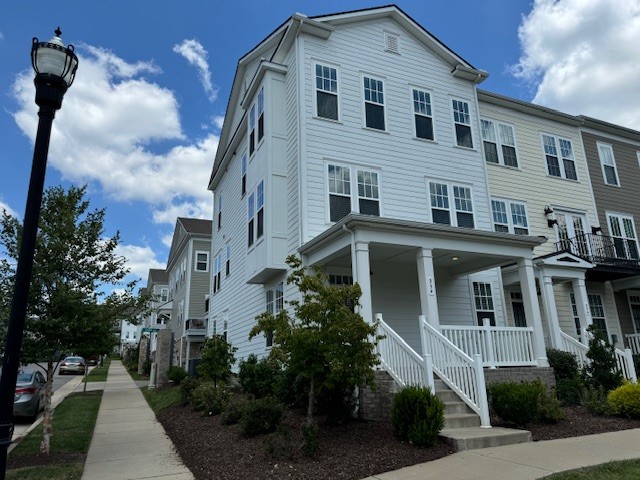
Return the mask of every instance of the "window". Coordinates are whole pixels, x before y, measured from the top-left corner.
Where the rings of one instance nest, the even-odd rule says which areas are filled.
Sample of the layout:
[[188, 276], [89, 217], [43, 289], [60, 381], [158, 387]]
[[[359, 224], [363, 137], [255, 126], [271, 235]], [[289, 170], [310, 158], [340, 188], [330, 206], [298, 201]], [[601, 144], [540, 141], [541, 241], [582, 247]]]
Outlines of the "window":
[[[429, 182], [429, 191], [432, 220], [433, 223], [446, 224], [461, 227], [474, 228], [473, 206], [472, 202], [471, 189], [464, 186], [435, 182]], [[454, 205], [454, 211], [451, 210], [451, 205]]]
[[[330, 221], [335, 222], [346, 216], [353, 210], [359, 213], [378, 216], [380, 215], [379, 195], [379, 184], [378, 173], [374, 171], [362, 170], [355, 167], [344, 166], [328, 164], [329, 215]], [[357, 182], [357, 192], [352, 191], [351, 186], [351, 175], [355, 175]], [[352, 202], [352, 194], [357, 193], [357, 197]]]
[[365, 123], [366, 127], [381, 130], [385, 130], [384, 95], [383, 88], [383, 81], [368, 77], [363, 77], [364, 87], [365, 117]]
[[607, 213], [610, 234], [613, 239], [613, 247], [616, 258], [636, 260], [640, 258], [638, 248], [636, 232], [633, 217], [619, 214], [613, 214]]
[[213, 293], [215, 293], [221, 289], [221, 271], [222, 255], [221, 253], [216, 256], [214, 260], [213, 281]]
[[543, 145], [546, 160], [548, 175], [558, 177], [574, 180], [577, 180], [577, 176], [573, 151], [571, 141], [559, 138], [550, 135], [542, 134]]
[[[281, 312], [284, 307], [283, 282], [279, 282], [273, 287], [266, 291], [266, 311], [274, 316]], [[273, 333], [271, 332], [265, 334], [267, 347], [271, 347], [273, 344]]]
[[593, 323], [607, 339], [608, 335], [607, 329], [604, 308], [601, 295], [595, 294], [589, 294], [588, 297], [589, 305], [591, 312]]
[[[250, 107], [248, 120], [249, 128], [249, 155], [252, 156], [264, 135], [264, 87], [259, 90], [256, 102]], [[257, 133], [256, 130], [256, 124], [257, 126]]]
[[413, 89], [413, 98], [414, 120], [415, 134], [417, 138], [430, 140], [434, 140], [433, 120], [432, 115], [431, 98], [429, 93], [421, 90]]
[[338, 105], [338, 85], [337, 72], [336, 68], [331, 67], [319, 64], [315, 64], [316, 91], [316, 108], [318, 117], [334, 120], [339, 120]]
[[241, 184], [241, 195], [245, 195], [246, 193], [247, 179], [247, 156], [246, 152], [242, 154], [241, 167], [241, 177], [242, 175]]
[[166, 302], [168, 301], [169, 289], [167, 288], [162, 288], [161, 291], [160, 298], [162, 302]]
[[600, 161], [604, 178], [606, 184], [618, 186], [618, 179], [613, 151], [611, 145], [603, 144], [598, 142], [597, 147]]
[[222, 195], [218, 192], [216, 204], [216, 208], [217, 228], [219, 229], [221, 228], [222, 214], [222, 204], [223, 206]]
[[514, 130], [512, 126], [492, 121], [493, 120], [481, 119], [481, 130], [485, 159], [489, 163], [501, 164], [507, 166], [518, 167], [517, 155], [516, 154]]
[[484, 326], [486, 320], [489, 320], [489, 324], [492, 326], [496, 326], [494, 304], [492, 296], [491, 283], [473, 282], [473, 291], [475, 303], [475, 308], [478, 326]]
[[249, 196], [247, 206], [248, 218], [248, 228], [247, 232], [248, 240], [248, 246], [251, 246], [256, 241], [262, 237], [264, 233], [264, 181], [260, 181], [256, 189], [256, 191]]
[[636, 290], [635, 292], [628, 292], [628, 299], [631, 311], [631, 315], [634, 327], [634, 331], [636, 334], [640, 333], [640, 296]]
[[495, 199], [491, 200], [494, 229], [497, 232], [514, 233], [520, 235], [528, 235], [529, 233], [526, 206], [522, 203], [505, 200]]
[[570, 299], [571, 305], [574, 321], [576, 332], [577, 338], [581, 338], [582, 333], [581, 329], [581, 325], [579, 316], [577, 306], [575, 295], [573, 292], [570, 292]]
[[457, 145], [462, 147], [473, 148], [472, 136], [470, 122], [469, 106], [467, 102], [453, 99], [452, 102], [456, 139]]
[[257, 117], [258, 131], [257, 140], [258, 144], [264, 136], [264, 88], [261, 88], [258, 94], [258, 98]]
[[206, 272], [208, 271], [208, 267], [209, 253], [207, 252], [200, 251], [196, 251], [196, 255], [195, 270], [198, 271], [202, 272]]
[[225, 276], [229, 277], [230, 273], [231, 255], [231, 248], [230, 244], [226, 244], [226, 253], [225, 272]]
[[256, 144], [255, 140], [255, 118], [256, 106], [254, 105], [250, 108], [248, 121], [249, 123], [249, 155], [253, 155], [255, 148]]

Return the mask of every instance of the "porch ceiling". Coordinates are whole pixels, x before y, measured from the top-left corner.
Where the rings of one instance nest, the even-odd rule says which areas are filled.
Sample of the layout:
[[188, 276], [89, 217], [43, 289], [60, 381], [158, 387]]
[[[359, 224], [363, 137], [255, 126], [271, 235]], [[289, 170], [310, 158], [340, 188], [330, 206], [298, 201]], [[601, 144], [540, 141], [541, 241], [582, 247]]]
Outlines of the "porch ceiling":
[[321, 263], [344, 267], [351, 267], [351, 244], [353, 240], [369, 244], [370, 263], [383, 262], [393, 262], [397, 264], [415, 264], [418, 251], [423, 248], [432, 249], [434, 264], [435, 269], [447, 269], [452, 276], [467, 274], [513, 263], [519, 258], [531, 258], [533, 247], [545, 242], [547, 238], [541, 237], [521, 236], [438, 225], [396, 220], [351, 214], [303, 246], [299, 250], [305, 257], [309, 264]]

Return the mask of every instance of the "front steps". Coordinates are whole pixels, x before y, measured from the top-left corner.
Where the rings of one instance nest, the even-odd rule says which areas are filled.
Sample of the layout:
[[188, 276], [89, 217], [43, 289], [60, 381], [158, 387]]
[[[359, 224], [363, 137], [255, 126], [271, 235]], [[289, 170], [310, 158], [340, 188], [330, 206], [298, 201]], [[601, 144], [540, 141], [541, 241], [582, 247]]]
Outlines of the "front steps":
[[435, 379], [435, 386], [436, 396], [445, 403], [445, 425], [440, 434], [441, 438], [456, 447], [458, 451], [484, 448], [532, 441], [530, 431], [497, 427], [487, 428], [480, 428], [480, 417], [474, 412], [440, 379]]

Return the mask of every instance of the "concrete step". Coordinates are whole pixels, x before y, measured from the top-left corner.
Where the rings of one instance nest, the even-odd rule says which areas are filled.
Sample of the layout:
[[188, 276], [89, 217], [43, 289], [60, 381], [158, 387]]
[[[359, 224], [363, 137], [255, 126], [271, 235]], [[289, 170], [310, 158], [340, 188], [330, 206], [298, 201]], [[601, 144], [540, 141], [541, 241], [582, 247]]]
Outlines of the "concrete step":
[[460, 401], [460, 397], [454, 391], [449, 389], [450, 390], [442, 390], [436, 391], [436, 397], [438, 398], [445, 403], [450, 402]]
[[449, 401], [445, 403], [445, 414], [466, 413], [474, 413], [464, 402], [460, 401]]
[[446, 414], [445, 412], [445, 429], [455, 429], [473, 427], [480, 427], [480, 419], [478, 415], [474, 413], [456, 413]]
[[473, 427], [471, 428], [444, 428], [440, 433], [441, 438], [452, 445], [459, 451], [485, 448], [519, 443], [523, 443], [531, 441], [531, 433], [528, 431], [498, 427], [488, 428]]

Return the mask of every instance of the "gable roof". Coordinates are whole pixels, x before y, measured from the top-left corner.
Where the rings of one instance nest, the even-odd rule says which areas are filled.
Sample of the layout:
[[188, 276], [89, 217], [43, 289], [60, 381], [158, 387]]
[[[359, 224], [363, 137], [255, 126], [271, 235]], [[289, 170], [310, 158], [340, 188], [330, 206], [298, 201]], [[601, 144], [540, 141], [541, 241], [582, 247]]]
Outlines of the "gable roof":
[[173, 261], [179, 254], [187, 243], [190, 238], [196, 236], [210, 241], [212, 232], [212, 220], [199, 219], [193, 218], [178, 217], [177, 218], [167, 262], [167, 272], [171, 270]]
[[156, 284], [168, 284], [168, 272], [164, 269], [149, 269], [149, 283]]
[[[233, 111], [237, 109], [250, 88], [241, 91], [248, 66], [257, 59], [261, 58], [260, 63], [250, 83], [254, 83], [261, 69], [267, 65], [273, 66], [291, 47], [296, 36], [301, 32], [327, 39], [336, 26], [387, 17], [394, 20], [436, 55], [451, 66], [452, 75], [478, 84], [488, 77], [488, 73], [476, 68], [448, 47], [418, 23], [395, 4], [310, 17], [296, 12], [251, 50], [239, 59], [226, 109], [224, 122], [208, 186], [213, 191], [217, 175], [230, 150], [239, 142], [246, 120], [246, 111], [232, 132], [234, 118]], [[268, 52], [272, 52], [268, 59], [260, 57]]]
[[178, 217], [176, 222], [181, 223], [187, 233], [200, 234], [211, 235], [212, 229], [212, 220], [201, 219], [191, 218]]

